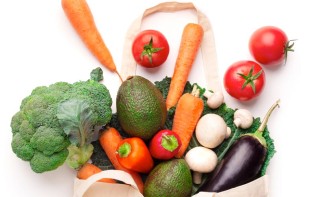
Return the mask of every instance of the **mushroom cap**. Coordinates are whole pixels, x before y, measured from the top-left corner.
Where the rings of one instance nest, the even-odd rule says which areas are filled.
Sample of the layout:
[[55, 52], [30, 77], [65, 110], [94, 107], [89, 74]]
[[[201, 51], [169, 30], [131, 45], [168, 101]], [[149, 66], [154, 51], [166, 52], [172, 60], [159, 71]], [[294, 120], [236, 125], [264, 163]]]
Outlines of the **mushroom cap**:
[[207, 114], [200, 118], [200, 119], [197, 124], [195, 134], [198, 141], [202, 146], [209, 148], [214, 148], [221, 144], [223, 142], [227, 135], [227, 126], [223, 118], [218, 115], [214, 114], [210, 113], [212, 114]]
[[246, 129], [250, 127], [252, 125], [253, 121], [253, 117], [250, 111], [245, 109], [239, 109], [235, 111], [234, 116], [234, 122], [236, 126], [242, 128], [242, 129]]
[[210, 149], [200, 146], [199, 147], [191, 148], [193, 149], [189, 150], [185, 156], [185, 159], [191, 170], [202, 173], [208, 173], [214, 170], [217, 164], [218, 160], [216, 153]]
[[211, 109], [215, 109], [219, 107], [224, 101], [224, 97], [221, 91], [218, 91], [214, 93], [208, 98], [207, 103], [207, 104]]

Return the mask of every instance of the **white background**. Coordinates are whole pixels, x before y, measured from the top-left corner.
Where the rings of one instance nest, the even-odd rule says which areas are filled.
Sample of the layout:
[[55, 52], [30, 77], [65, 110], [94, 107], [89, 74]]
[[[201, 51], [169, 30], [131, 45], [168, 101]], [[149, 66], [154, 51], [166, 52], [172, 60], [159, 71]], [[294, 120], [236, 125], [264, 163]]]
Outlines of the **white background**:
[[[194, 5], [208, 16], [212, 25], [216, 41], [219, 72], [221, 78], [228, 66], [237, 60], [252, 60], [247, 46], [250, 35], [256, 29], [265, 25], [273, 25], [282, 28], [290, 39], [298, 39], [295, 46], [295, 52], [289, 55], [287, 64], [276, 69], [265, 69], [267, 83], [263, 92], [258, 99], [252, 102], [241, 103], [232, 98], [224, 91], [226, 103], [233, 108], [245, 108], [251, 110], [254, 116], [262, 117], [275, 100], [281, 99], [281, 107], [275, 110], [268, 124], [277, 152], [271, 161], [268, 171], [270, 178], [270, 192], [272, 197], [285, 196], [325, 196], [322, 191], [325, 165], [323, 147], [324, 133], [322, 116], [324, 108], [322, 95], [324, 82], [321, 68], [325, 66], [321, 58], [324, 53], [324, 27], [321, 19], [325, 17], [318, 1], [284, 1], [279, 0], [213, 1], [193, 0]], [[0, 0], [0, 60], [1, 76], [0, 117], [1, 184], [1, 193], [16, 197], [20, 196], [43, 197], [72, 197], [73, 179], [76, 173], [65, 165], [54, 171], [41, 174], [32, 172], [28, 163], [21, 160], [12, 153], [10, 123], [12, 115], [18, 111], [21, 100], [36, 86], [47, 85], [59, 81], [73, 82], [88, 79], [91, 70], [100, 65], [84, 46], [73, 30], [63, 12], [60, 1], [28, 0]], [[131, 1], [122, 0], [116, 1], [88, 0], [99, 30], [112, 54], [119, 71], [122, 60], [124, 37], [131, 23], [146, 9], [163, 1], [155, 0], [147, 1], [143, 0]], [[139, 69], [138, 73], [153, 81], [160, 80], [165, 76], [171, 77], [183, 27], [186, 23], [197, 20], [191, 11], [186, 11], [175, 14], [156, 14], [144, 20], [143, 29], [148, 28], [160, 30], [168, 39], [171, 49], [167, 62], [158, 69], [150, 70]], [[120, 83], [118, 77], [104, 68], [104, 83], [109, 89], [114, 100]], [[192, 82], [204, 83], [200, 53], [189, 77]], [[115, 100], [112, 108], [115, 112]]]

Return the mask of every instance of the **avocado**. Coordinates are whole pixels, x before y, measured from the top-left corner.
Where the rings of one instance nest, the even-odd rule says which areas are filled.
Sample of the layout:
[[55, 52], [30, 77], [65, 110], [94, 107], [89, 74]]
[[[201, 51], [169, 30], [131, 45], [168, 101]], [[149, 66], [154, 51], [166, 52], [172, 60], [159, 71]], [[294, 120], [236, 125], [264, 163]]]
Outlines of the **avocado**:
[[154, 84], [147, 79], [143, 77], [139, 76], [131, 76], [126, 80], [122, 83], [118, 90], [116, 104], [118, 120], [122, 128], [125, 132], [131, 136], [135, 137], [139, 137], [144, 140], [148, 140], [157, 132], [164, 127], [167, 115], [166, 103], [159, 89], [154, 86]]
[[187, 197], [191, 196], [192, 186], [192, 178], [190, 169], [188, 165], [184, 159], [174, 159], [159, 163], [149, 174], [145, 182], [144, 189], [144, 196], [147, 197]]

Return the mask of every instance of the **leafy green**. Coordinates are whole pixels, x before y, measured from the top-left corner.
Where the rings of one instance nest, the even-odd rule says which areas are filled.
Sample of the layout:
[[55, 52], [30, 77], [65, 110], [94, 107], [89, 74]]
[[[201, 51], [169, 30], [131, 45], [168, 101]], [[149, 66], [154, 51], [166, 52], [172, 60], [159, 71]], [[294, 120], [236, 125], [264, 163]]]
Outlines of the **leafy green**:
[[99, 67], [96, 68], [91, 71], [90, 77], [92, 81], [93, 80], [99, 82], [103, 80], [103, 72], [101, 68]]
[[57, 117], [61, 126], [66, 134], [69, 138], [71, 144], [68, 148], [69, 152], [67, 159], [67, 164], [72, 168], [77, 169], [79, 168], [90, 159], [90, 157], [93, 152], [93, 147], [91, 143], [93, 140], [94, 132], [93, 113], [90, 108], [89, 104], [85, 101], [80, 99], [69, 99], [59, 104], [57, 112]]

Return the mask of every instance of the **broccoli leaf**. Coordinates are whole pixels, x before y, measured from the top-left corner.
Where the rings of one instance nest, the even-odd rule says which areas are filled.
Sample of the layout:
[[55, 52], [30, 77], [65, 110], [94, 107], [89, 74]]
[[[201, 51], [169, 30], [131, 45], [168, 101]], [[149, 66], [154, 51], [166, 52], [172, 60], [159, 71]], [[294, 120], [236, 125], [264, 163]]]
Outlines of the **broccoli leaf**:
[[60, 124], [64, 131], [68, 136], [71, 144], [68, 148], [69, 152], [67, 159], [67, 164], [72, 168], [77, 169], [89, 160], [93, 152], [93, 147], [91, 143], [93, 139], [94, 133], [93, 114], [88, 103], [83, 100], [77, 99], [69, 99], [59, 104], [57, 114], [58, 119]]
[[103, 72], [101, 68], [99, 67], [96, 68], [91, 71], [90, 78], [92, 80], [99, 82], [103, 80]]
[[69, 136], [69, 139], [72, 144], [80, 146], [91, 143], [94, 134], [94, 130], [93, 126], [92, 121], [93, 114], [89, 107], [88, 103], [83, 100], [77, 99], [69, 99], [59, 104], [57, 113], [57, 117], [61, 126], [66, 134]]

